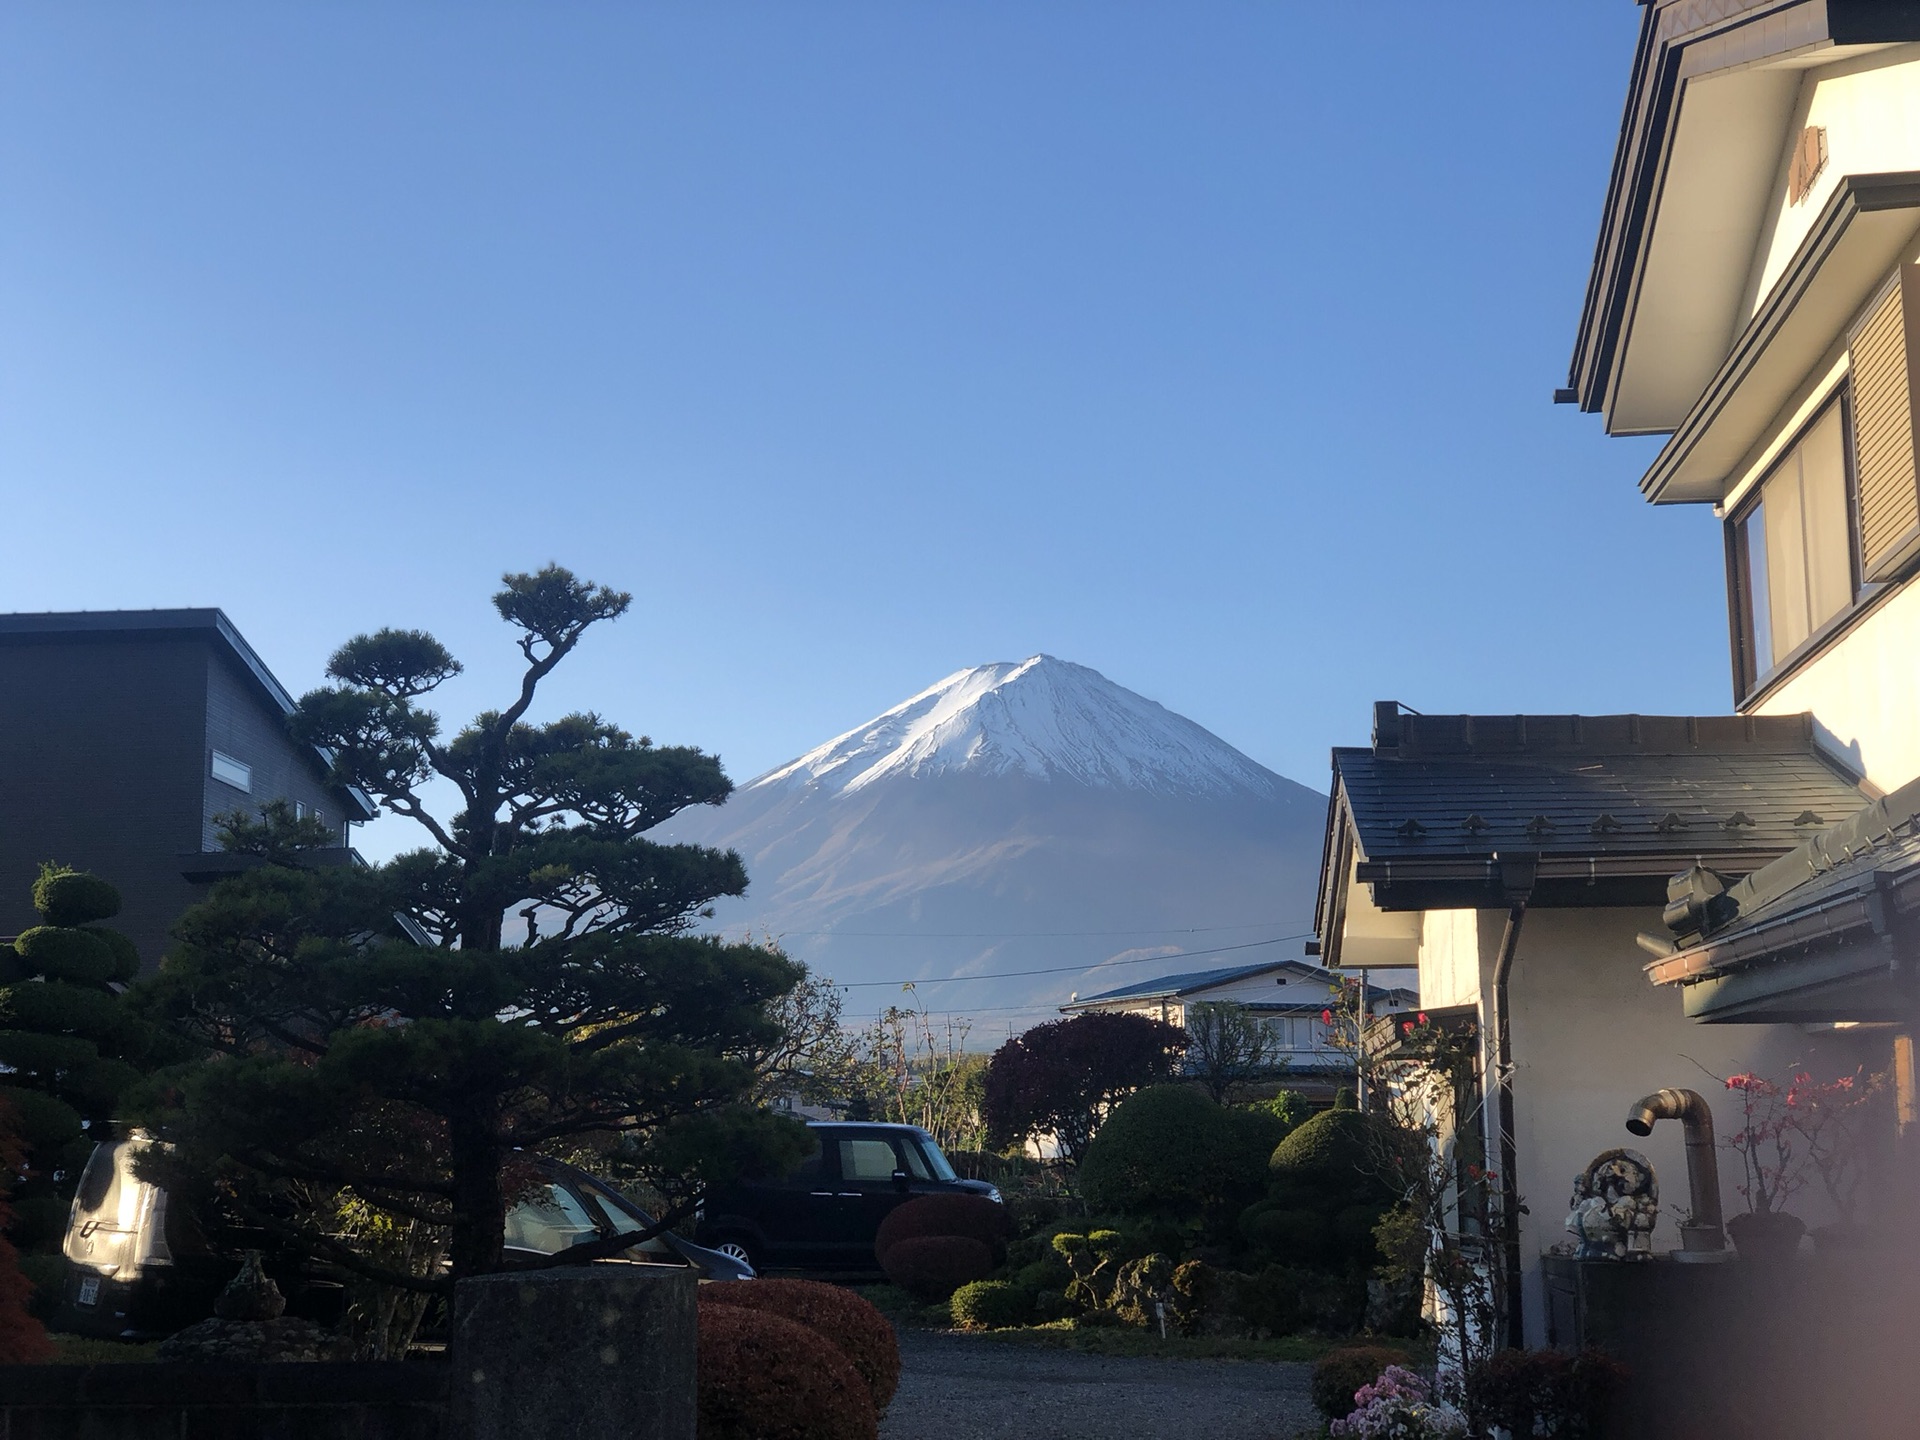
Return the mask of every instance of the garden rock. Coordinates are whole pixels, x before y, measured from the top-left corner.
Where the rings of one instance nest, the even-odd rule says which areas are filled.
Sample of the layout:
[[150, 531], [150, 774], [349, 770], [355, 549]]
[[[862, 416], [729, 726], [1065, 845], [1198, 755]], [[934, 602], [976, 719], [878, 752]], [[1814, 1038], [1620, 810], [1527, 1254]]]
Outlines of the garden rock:
[[215, 1302], [215, 1316], [192, 1326], [167, 1339], [158, 1349], [155, 1357], [163, 1362], [212, 1363], [314, 1362], [348, 1358], [346, 1344], [324, 1327], [302, 1319], [285, 1317], [286, 1300], [276, 1284], [264, 1272], [259, 1251], [249, 1251], [236, 1277]]

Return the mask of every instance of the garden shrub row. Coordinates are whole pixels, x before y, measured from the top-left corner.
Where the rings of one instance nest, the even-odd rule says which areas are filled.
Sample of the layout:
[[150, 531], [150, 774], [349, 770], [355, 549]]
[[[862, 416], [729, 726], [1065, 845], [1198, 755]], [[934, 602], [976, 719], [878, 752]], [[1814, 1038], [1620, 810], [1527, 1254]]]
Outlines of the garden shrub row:
[[897, 1387], [900, 1371], [897, 1340], [889, 1321], [864, 1299], [836, 1286], [802, 1280], [757, 1280], [700, 1286], [698, 1308], [698, 1399], [700, 1440], [875, 1440], [878, 1423]]

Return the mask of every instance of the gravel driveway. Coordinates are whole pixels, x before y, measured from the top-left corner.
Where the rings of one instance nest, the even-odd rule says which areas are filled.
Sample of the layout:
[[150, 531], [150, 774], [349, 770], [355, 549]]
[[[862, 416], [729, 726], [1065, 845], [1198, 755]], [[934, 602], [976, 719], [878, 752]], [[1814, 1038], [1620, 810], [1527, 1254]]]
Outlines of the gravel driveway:
[[901, 1383], [880, 1431], [882, 1440], [985, 1440], [994, 1436], [1029, 1440], [1281, 1440], [1311, 1432], [1317, 1421], [1308, 1393], [1308, 1364], [1189, 1360], [1126, 1359], [1029, 1348], [973, 1337], [903, 1329], [900, 1334], [903, 1369]]

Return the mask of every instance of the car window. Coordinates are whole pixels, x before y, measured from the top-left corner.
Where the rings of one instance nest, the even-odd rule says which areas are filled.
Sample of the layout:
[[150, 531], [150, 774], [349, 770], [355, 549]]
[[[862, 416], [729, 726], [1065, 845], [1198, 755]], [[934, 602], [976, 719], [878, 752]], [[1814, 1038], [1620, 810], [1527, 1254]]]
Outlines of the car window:
[[843, 1139], [838, 1142], [841, 1179], [851, 1181], [869, 1181], [890, 1180], [899, 1163], [891, 1143], [884, 1139]]
[[917, 1137], [917, 1148], [923, 1152], [935, 1179], [945, 1182], [954, 1182], [959, 1178], [952, 1165], [941, 1149], [938, 1143], [929, 1136], [923, 1134]]
[[914, 1178], [922, 1180], [929, 1180], [933, 1178], [927, 1163], [922, 1155], [920, 1146], [911, 1139], [903, 1138], [897, 1144], [906, 1161], [905, 1167]]
[[539, 1188], [508, 1211], [505, 1227], [505, 1246], [544, 1254], [556, 1254], [582, 1241], [597, 1238], [598, 1230], [588, 1211], [570, 1192], [555, 1183]]

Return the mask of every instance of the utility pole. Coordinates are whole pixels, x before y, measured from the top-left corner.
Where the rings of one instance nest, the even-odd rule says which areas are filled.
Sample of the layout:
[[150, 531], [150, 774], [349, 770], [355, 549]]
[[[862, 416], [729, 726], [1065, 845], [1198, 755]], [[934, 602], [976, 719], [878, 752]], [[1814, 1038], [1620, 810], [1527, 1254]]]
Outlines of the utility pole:
[[1369, 971], [1363, 967], [1360, 973], [1358, 1000], [1358, 1024], [1355, 1049], [1356, 1065], [1356, 1103], [1359, 1110], [1364, 1112], [1368, 1109], [1367, 1074], [1365, 1064], [1368, 1026], [1370, 1018]]

